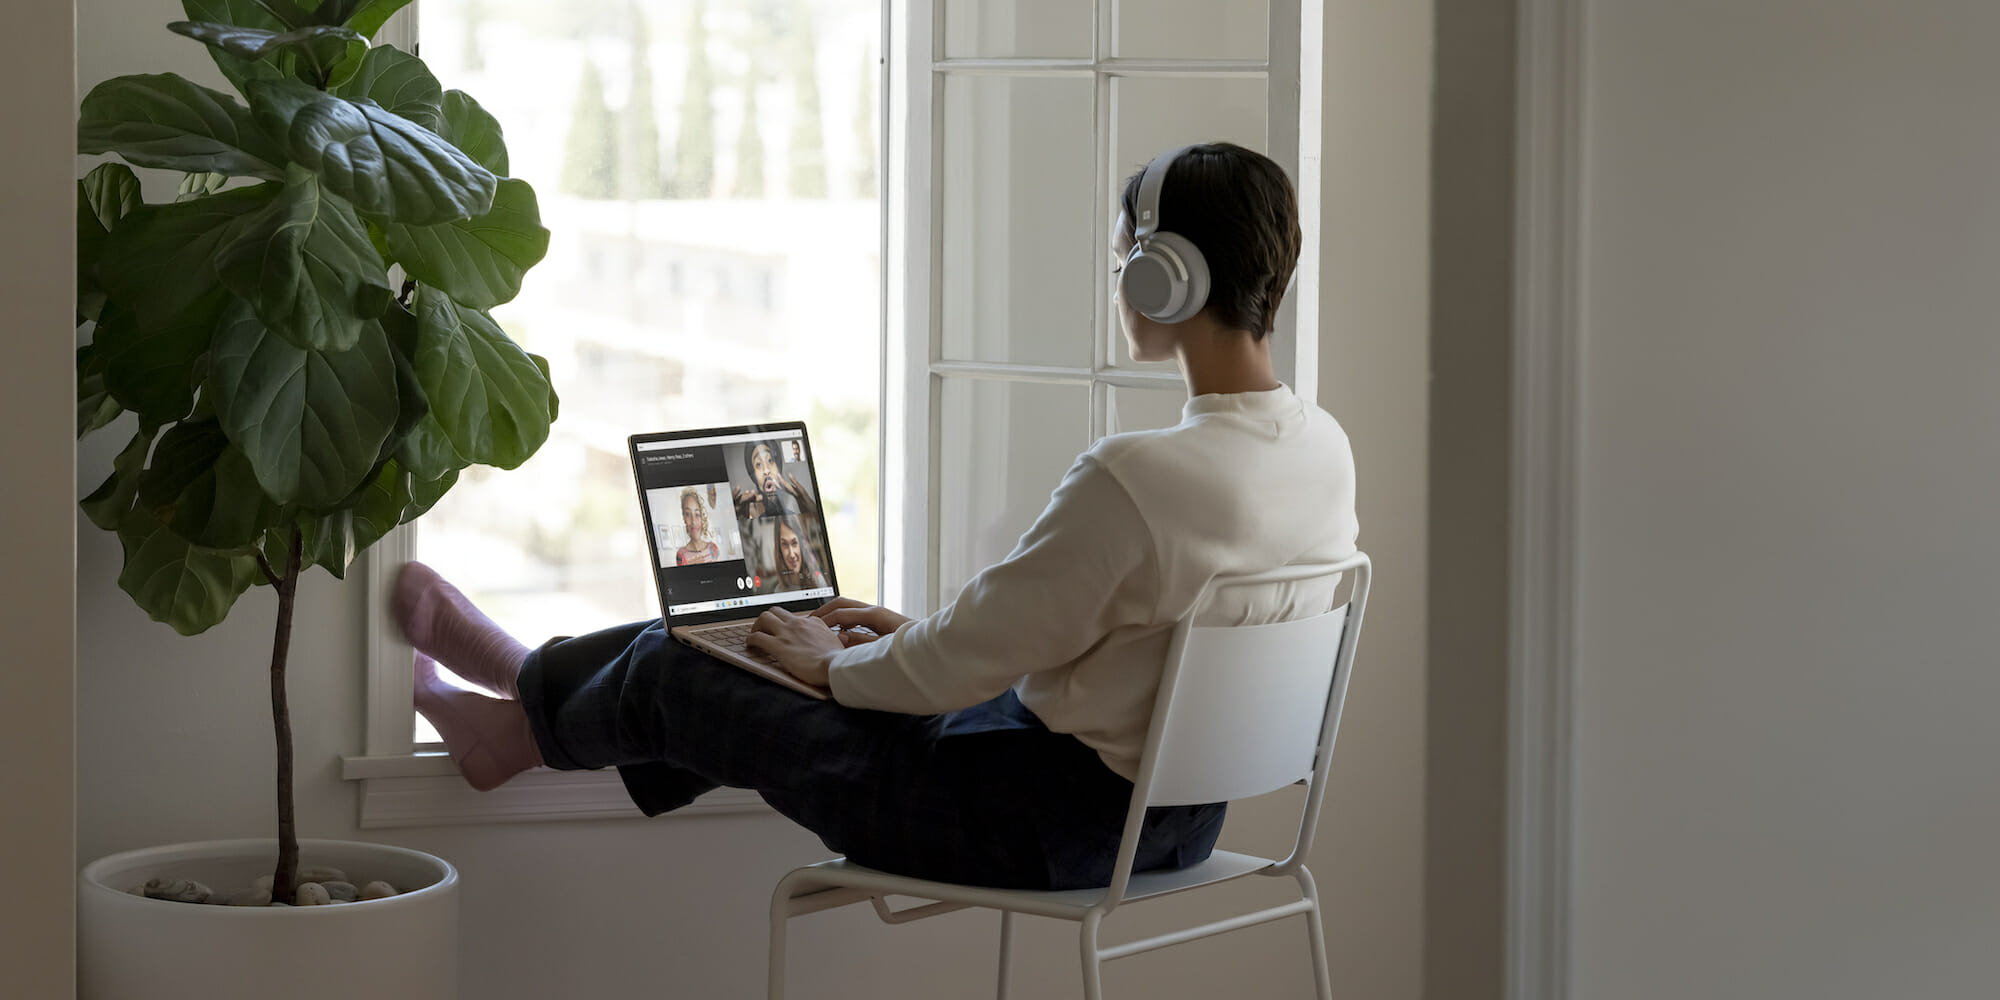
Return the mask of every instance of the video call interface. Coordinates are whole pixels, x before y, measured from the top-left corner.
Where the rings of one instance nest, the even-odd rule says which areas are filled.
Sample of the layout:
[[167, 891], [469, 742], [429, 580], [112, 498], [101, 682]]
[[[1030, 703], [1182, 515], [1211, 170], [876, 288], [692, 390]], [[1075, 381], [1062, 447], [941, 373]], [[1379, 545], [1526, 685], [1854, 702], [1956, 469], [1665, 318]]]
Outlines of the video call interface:
[[835, 590], [825, 535], [823, 514], [802, 430], [789, 429], [637, 444], [635, 467], [647, 509], [661, 591], [671, 617], [834, 596]]

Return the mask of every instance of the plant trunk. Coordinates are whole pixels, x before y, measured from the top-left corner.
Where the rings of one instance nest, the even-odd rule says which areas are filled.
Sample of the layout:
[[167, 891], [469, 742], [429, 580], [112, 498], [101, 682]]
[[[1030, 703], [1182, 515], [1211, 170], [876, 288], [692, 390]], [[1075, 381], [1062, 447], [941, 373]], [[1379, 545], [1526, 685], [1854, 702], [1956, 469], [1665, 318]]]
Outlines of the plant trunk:
[[279, 856], [273, 876], [272, 901], [289, 903], [293, 900], [299, 861], [299, 849], [294, 815], [293, 746], [286, 687], [286, 673], [297, 583], [301, 568], [302, 530], [295, 525], [291, 532], [288, 555], [282, 577], [276, 583], [279, 605], [270, 670], [271, 697], [276, 746], [278, 829]]

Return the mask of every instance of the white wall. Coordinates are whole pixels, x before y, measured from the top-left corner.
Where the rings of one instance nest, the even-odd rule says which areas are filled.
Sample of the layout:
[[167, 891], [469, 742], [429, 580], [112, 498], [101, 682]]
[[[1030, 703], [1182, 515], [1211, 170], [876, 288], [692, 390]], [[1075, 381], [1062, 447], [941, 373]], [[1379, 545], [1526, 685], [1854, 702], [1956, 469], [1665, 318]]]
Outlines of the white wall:
[[[1361, 546], [1375, 561], [1373, 591], [1330, 778], [1328, 803], [1313, 864], [1322, 888], [1337, 995], [1371, 999], [1419, 996], [1422, 984], [1427, 589], [1426, 585], [1430, 371], [1429, 255], [1433, 10], [1432, 1], [1327, 0], [1325, 28], [1320, 403], [1341, 421], [1355, 445]], [[1254, 996], [1305, 996], [1269, 991]]]
[[1576, 998], [1964, 998], [1992, 996], [2000, 976], [2000, 724], [2000, 627], [1994, 571], [2000, 560], [2000, 130], [1994, 123], [2000, 5], [1944, 0], [1605, 2], [1587, 3], [1585, 309], [1574, 967]]
[[39, 3], [8, 14], [8, 29], [0, 35], [0, 128], [8, 149], [0, 159], [0, 336], [9, 358], [0, 368], [0, 464], [7, 486], [0, 510], [0, 635], [7, 636], [8, 656], [0, 671], [0, 809], [0, 855], [10, 858], [10, 904], [0, 911], [0, 961], [8, 996], [31, 1000], [69, 996], [74, 990], [74, 792], [73, 553], [70, 534], [73, 394], [71, 339], [61, 332], [73, 316], [74, 256], [73, 173], [73, 24], [69, 3]]
[[1429, 431], [1428, 603], [1425, 774], [1425, 996], [1434, 1000], [1499, 1000], [1503, 992], [1510, 542], [1508, 537], [1515, 168], [1515, 0], [1437, 0], [1432, 162]]
[[[1392, 5], [1345, 0], [1327, 5], [1327, 345], [1322, 352], [1322, 398], [1356, 438], [1365, 542], [1381, 568], [1317, 857], [1336, 969], [1352, 994], [1394, 1000], [1418, 997], [1421, 920], [1424, 428], [1429, 1]], [[490, 998], [654, 995], [761, 996], [767, 891], [786, 868], [827, 855], [816, 841], [772, 814], [358, 832], [354, 791], [336, 777], [336, 757], [360, 749], [363, 591], [316, 575], [303, 588], [292, 666], [300, 772], [300, 824], [306, 835], [386, 840], [440, 853], [464, 871], [463, 995]], [[114, 586], [119, 557], [115, 540], [79, 521], [79, 857], [176, 839], [260, 834], [272, 824], [264, 678], [273, 603], [258, 592], [211, 634], [186, 641], [147, 621]], [[862, 910], [803, 919], [794, 930], [794, 965], [813, 996], [987, 995], [994, 918], [964, 914], [902, 928], [883, 928]], [[1310, 986], [1297, 922], [1252, 930], [1110, 967], [1106, 988], [1118, 996], [1304, 995]], [[81, 86], [118, 73], [176, 70], [216, 84], [200, 47], [158, 27], [179, 16], [174, 0], [81, 0], [79, 16]], [[1030, 920], [1019, 935], [1020, 996], [1077, 996], [1070, 925]], [[1240, 845], [1283, 829], [1285, 800], [1239, 810], [1227, 839]], [[79, 488], [93, 487], [118, 443], [109, 436], [83, 449]], [[1135, 934], [1159, 923], [1143, 908], [1114, 920]], [[1251, 885], [1236, 898], [1276, 899], [1278, 886]]]

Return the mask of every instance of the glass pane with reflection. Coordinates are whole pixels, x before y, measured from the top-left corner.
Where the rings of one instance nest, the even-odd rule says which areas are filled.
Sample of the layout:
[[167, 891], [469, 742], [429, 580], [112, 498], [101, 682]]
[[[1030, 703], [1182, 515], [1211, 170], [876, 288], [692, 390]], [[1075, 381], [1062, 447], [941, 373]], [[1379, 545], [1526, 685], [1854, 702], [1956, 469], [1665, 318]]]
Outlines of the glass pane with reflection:
[[1095, 16], [1094, 5], [1088, 0], [942, 0], [940, 14], [944, 30], [945, 58], [1090, 58], [1092, 54]]
[[1152, 58], [1262, 60], [1267, 58], [1270, 18], [1269, 0], [1106, 0], [1112, 3], [1112, 54], [1122, 58]]
[[942, 348], [945, 359], [1088, 367], [1092, 353], [1092, 320], [1097, 308], [1095, 237], [1099, 228], [1094, 201], [1093, 82], [1088, 78], [949, 77], [944, 86], [940, 242]]
[[1069, 465], [1089, 445], [1090, 393], [1087, 386], [997, 380], [945, 378], [941, 388], [941, 434], [939, 438], [939, 572], [934, 607], [947, 605], [971, 576], [1005, 557], [1040, 513]]

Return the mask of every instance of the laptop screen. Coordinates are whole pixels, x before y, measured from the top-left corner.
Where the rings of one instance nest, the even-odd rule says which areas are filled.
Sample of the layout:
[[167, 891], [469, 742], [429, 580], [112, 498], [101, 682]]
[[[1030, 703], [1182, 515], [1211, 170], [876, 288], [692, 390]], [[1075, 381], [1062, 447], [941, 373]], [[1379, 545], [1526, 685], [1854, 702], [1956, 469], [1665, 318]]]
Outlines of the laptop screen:
[[761, 608], [777, 605], [800, 611], [816, 607], [838, 593], [815, 472], [804, 424], [793, 422], [632, 436], [629, 445], [664, 615], [674, 626], [754, 616]]

